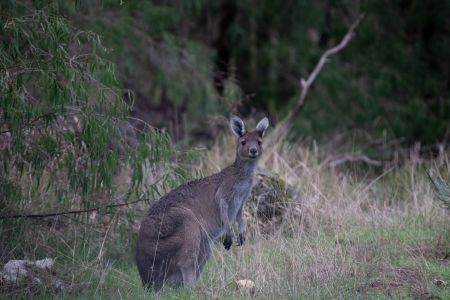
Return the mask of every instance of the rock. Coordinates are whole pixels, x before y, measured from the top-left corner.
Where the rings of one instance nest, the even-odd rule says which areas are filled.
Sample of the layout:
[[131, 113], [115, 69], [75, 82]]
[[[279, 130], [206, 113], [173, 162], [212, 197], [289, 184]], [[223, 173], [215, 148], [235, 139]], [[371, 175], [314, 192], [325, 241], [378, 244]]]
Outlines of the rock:
[[236, 281], [237, 289], [244, 293], [247, 293], [251, 295], [254, 295], [255, 291], [255, 283], [252, 281], [247, 279], [244, 279]]
[[444, 288], [448, 286], [448, 282], [443, 280], [438, 279], [434, 279], [433, 281], [435, 285], [439, 287]]
[[54, 264], [54, 260], [50, 258], [46, 258], [44, 259], [35, 261], [34, 264], [38, 267], [42, 269], [50, 269], [52, 268]]
[[61, 291], [68, 291], [68, 284], [56, 276], [52, 270], [54, 263], [54, 259], [49, 258], [34, 261], [28, 260], [11, 260], [7, 263], [5, 265], [0, 273], [0, 286], [7, 286], [10, 288], [22, 289], [26, 287], [31, 288], [39, 285], [49, 289]]
[[5, 264], [5, 265], [3, 269], [0, 273], [0, 282], [16, 282], [24, 278], [27, 274], [28, 273], [26, 267], [29, 262], [30, 264], [30, 261], [26, 260], [12, 260]]
[[27, 276], [29, 272], [29, 268], [33, 266], [42, 269], [49, 269], [53, 268], [54, 260], [50, 258], [40, 260], [35, 261], [25, 260], [11, 260], [5, 265], [3, 269], [0, 273], [0, 281], [5, 282], [17, 282], [21, 280]]

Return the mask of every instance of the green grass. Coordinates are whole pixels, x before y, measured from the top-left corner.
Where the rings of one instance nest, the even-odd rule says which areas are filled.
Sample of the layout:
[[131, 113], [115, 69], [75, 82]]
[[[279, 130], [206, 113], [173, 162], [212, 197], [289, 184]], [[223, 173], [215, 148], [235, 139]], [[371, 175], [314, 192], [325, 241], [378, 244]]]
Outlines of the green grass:
[[[450, 290], [437, 287], [433, 283], [433, 279], [450, 280], [450, 266], [439, 257], [450, 248], [450, 229], [448, 224], [438, 224], [419, 216], [400, 219], [397, 224], [380, 227], [374, 230], [367, 228], [356, 228], [340, 234], [338, 243], [335, 235], [320, 231], [316, 232], [303, 233], [291, 238], [280, 236], [270, 238], [254, 237], [243, 247], [235, 247], [227, 253], [218, 242], [216, 246], [214, 257], [210, 260], [195, 290], [179, 289], [168, 289], [158, 294], [144, 291], [132, 257], [132, 246], [117, 260], [95, 259], [87, 263], [84, 256], [77, 258], [73, 261], [60, 257], [58, 269], [62, 271], [78, 269], [82, 286], [72, 293], [59, 294], [40, 292], [35, 299], [190, 299], [230, 299], [253, 298], [236, 289], [235, 281], [239, 279], [250, 279], [256, 283], [255, 299], [371, 299], [414, 298], [423, 293], [448, 300]], [[416, 278], [393, 277], [385, 270], [406, 268], [422, 282], [423, 287], [416, 291], [417, 286], [410, 285]], [[400, 282], [400, 287], [389, 286]], [[380, 287], [371, 287], [376, 283]]]

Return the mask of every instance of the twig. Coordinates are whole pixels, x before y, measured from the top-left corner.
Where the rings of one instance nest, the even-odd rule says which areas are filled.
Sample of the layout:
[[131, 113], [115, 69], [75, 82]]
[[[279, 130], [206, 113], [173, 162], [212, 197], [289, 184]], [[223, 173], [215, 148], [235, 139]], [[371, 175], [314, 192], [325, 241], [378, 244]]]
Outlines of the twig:
[[[77, 214], [90, 212], [119, 207], [126, 206], [149, 200], [141, 197], [134, 201], [115, 204], [104, 205], [82, 210], [77, 210], [58, 212], [49, 213], [33, 214], [26, 214], [6, 215], [0, 216], [0, 220], [4, 219], [27, 218], [42, 218], [58, 216], [62, 215]], [[152, 183], [152, 186], [156, 184], [166, 176], [163, 174]]]
[[[24, 127], [32, 127], [36, 123], [42, 119], [47, 118], [51, 118], [56, 116], [56, 114], [52, 112], [48, 112], [41, 115], [37, 116], [28, 122]], [[0, 135], [13, 132], [11, 128], [9, 128], [1, 131], [0, 130]]]
[[450, 185], [445, 182], [440, 176], [433, 176], [432, 171], [428, 169], [427, 174], [429, 179], [433, 186], [438, 197], [442, 202], [442, 206], [445, 208], [450, 210]]
[[303, 107], [306, 96], [308, 93], [311, 86], [320, 72], [324, 65], [327, 61], [329, 57], [339, 52], [346, 47], [353, 37], [354, 36], [354, 32], [357, 27], [364, 18], [364, 14], [361, 14], [357, 19], [350, 27], [348, 31], [339, 44], [329, 49], [322, 54], [317, 64], [306, 80], [302, 78], [300, 81], [301, 87], [301, 93], [295, 106], [281, 122], [278, 126], [279, 129], [275, 131], [276, 133], [274, 144], [279, 140], [283, 138], [292, 126], [295, 120]]
[[348, 162], [363, 162], [369, 165], [378, 166], [382, 166], [383, 162], [382, 161], [374, 160], [362, 154], [344, 154], [335, 159], [331, 160], [328, 164], [329, 167], [333, 168], [341, 164]]
[[0, 216], [0, 219], [6, 219], [27, 218], [42, 218], [58, 216], [62, 215], [75, 214], [85, 213], [89, 212], [98, 211], [103, 209], [107, 209], [119, 207], [126, 206], [138, 203], [146, 200], [148, 199], [141, 198], [134, 201], [116, 204], [105, 205], [103, 206], [99, 206], [92, 208], [81, 210], [77, 210], [58, 212], [49, 213], [35, 214], [26, 214], [8, 215]]

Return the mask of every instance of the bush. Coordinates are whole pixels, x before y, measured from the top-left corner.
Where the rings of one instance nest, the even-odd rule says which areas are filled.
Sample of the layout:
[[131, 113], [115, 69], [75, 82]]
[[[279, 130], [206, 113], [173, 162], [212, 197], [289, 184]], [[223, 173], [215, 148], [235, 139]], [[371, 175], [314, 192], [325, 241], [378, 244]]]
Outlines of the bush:
[[156, 131], [147, 125], [141, 126], [147, 130], [138, 132], [126, 121], [130, 108], [123, 98], [123, 93], [117, 81], [114, 64], [107, 60], [108, 50], [102, 44], [98, 35], [93, 32], [80, 30], [72, 26], [59, 12], [58, 5], [32, 7], [12, 1], [5, 1], [2, 5], [0, 36], [0, 99], [0, 150], [1, 172], [0, 188], [2, 199], [0, 210], [2, 214], [35, 210], [41, 208], [89, 208], [95, 206], [101, 197], [93, 197], [97, 191], [104, 191], [109, 198], [115, 194], [117, 187], [113, 185], [113, 176], [126, 165], [132, 169], [131, 182], [124, 190], [127, 195], [138, 192], [144, 180], [144, 164], [150, 168], [166, 160], [173, 152], [168, 136]]

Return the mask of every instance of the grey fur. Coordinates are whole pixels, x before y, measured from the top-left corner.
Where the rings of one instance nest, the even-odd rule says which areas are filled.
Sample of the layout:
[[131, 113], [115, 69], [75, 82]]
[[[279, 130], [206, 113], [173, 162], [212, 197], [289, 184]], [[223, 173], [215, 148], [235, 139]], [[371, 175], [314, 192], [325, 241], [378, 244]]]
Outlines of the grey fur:
[[267, 129], [269, 125], [269, 121], [268, 121], [267, 117], [266, 117], [259, 121], [256, 127], [256, 131], [258, 131], [261, 135], [263, 137], [265, 132]]
[[263, 132], [256, 130], [252, 132], [245, 132], [245, 126], [241, 119], [234, 117], [230, 121], [231, 129], [237, 136], [236, 158], [234, 163], [220, 172], [208, 177], [190, 182], [173, 190], [154, 203], [143, 219], [139, 233], [136, 250], [136, 262], [144, 286], [154, 290], [158, 290], [167, 285], [175, 287], [194, 287], [207, 261], [211, 255], [214, 241], [225, 235], [224, 246], [228, 251], [232, 245], [232, 234], [231, 225], [237, 221], [239, 228], [239, 245], [244, 244], [246, 228], [243, 216], [243, 211], [247, 197], [252, 187], [254, 172], [259, 158], [262, 152], [261, 141]]
[[236, 116], [232, 116], [230, 120], [230, 127], [233, 133], [238, 137], [242, 137], [246, 132], [245, 126], [243, 121], [238, 117]]

